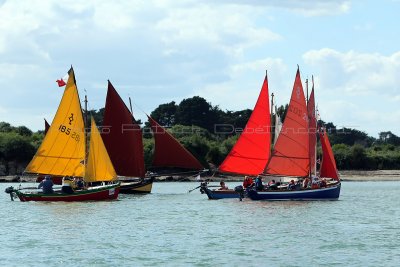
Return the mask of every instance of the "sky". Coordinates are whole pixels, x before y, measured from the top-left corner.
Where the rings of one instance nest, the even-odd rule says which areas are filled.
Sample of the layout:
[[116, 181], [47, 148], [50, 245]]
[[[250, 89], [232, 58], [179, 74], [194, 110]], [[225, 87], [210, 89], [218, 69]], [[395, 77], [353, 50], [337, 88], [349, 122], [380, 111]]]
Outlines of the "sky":
[[142, 120], [160, 104], [181, 100], [198, 95], [222, 109], [235, 111], [254, 107], [267, 69], [270, 89], [278, 105], [288, 104], [298, 64], [303, 82], [314, 75], [316, 100], [321, 119], [341, 127], [354, 128], [375, 137], [382, 131], [391, 131], [400, 137], [400, 33], [398, 22], [400, 11], [400, 0], [367, 1], [315, 0], [152, 0], [101, 1], [89, 0], [49, 0], [14, 1], [0, 0], [0, 121], [6, 121], [15, 126], [24, 125], [35, 131], [44, 129], [44, 118], [51, 122], [64, 90], [55, 83], [73, 66], [81, 99], [87, 92], [90, 110], [104, 107], [108, 78], [126, 102], [132, 98], [135, 117]]

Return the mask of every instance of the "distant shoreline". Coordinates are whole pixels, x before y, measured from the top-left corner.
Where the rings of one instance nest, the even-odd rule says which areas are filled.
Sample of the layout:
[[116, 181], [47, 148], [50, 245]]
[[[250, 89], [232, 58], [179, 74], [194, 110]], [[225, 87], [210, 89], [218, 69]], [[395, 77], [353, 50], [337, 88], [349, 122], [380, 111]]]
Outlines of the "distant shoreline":
[[[340, 171], [339, 173], [342, 181], [360, 181], [358, 182], [367, 181], [400, 181], [400, 170], [383, 170], [371, 171], [349, 170], [344, 171]], [[196, 177], [192, 176], [169, 176], [161, 176], [156, 178], [156, 182], [197, 182]], [[0, 183], [20, 183], [35, 182], [36, 178], [35, 177], [21, 176], [19, 181], [18, 178], [20, 176], [0, 176]], [[213, 177], [201, 177], [201, 180], [209, 179], [216, 182], [223, 180], [227, 182], [240, 182], [243, 180], [243, 176], [218, 175]]]

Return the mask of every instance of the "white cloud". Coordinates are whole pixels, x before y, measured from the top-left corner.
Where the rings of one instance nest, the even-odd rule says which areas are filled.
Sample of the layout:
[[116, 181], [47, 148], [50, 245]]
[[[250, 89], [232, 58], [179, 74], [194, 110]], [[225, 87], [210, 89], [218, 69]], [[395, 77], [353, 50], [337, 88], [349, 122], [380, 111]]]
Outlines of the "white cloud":
[[[199, 5], [189, 8], [187, 7], [183, 8], [169, 9], [165, 18], [159, 21], [155, 27], [160, 33], [162, 40], [168, 47], [167, 51], [171, 51], [171, 47], [185, 49], [189, 44], [206, 45], [216, 47], [228, 54], [233, 55], [241, 55], [244, 49], [265, 43], [279, 40], [282, 36], [265, 28], [257, 27], [254, 23], [252, 16], [257, 16], [257, 14], [252, 14], [255, 9], [250, 7], [230, 6], [220, 6]], [[196, 53], [196, 51], [191, 51], [191, 53]]]
[[267, 1], [263, 0], [220, 0], [218, 1], [212, 1], [213, 3], [226, 4], [232, 4], [254, 6], [262, 6], [271, 8], [280, 8], [285, 9], [291, 12], [299, 14], [307, 17], [320, 16], [330, 16], [343, 14], [349, 12], [351, 5], [349, 0], [301, 0], [303, 1], [295, 0], [271, 0]]
[[351, 51], [343, 53], [332, 49], [325, 48], [318, 50], [313, 50], [305, 53], [303, 56], [304, 61], [319, 71], [320, 80], [324, 82], [320, 86], [328, 86], [337, 90], [345, 91], [351, 94], [358, 95], [372, 94], [378, 92], [384, 95], [389, 95], [393, 96], [394, 93], [400, 93], [400, 76], [396, 74], [400, 72], [400, 51], [389, 56], [385, 56], [377, 53], [372, 54], [362, 53]]
[[[304, 61], [317, 71], [316, 76], [317, 97], [320, 96], [324, 108], [329, 107], [325, 112], [321, 106], [321, 114], [325, 113], [327, 120], [343, 124], [344, 126], [349, 125], [358, 125], [359, 129], [375, 135], [380, 131], [385, 130], [391, 130], [395, 132], [400, 132], [399, 119], [395, 116], [399, 99], [400, 89], [400, 51], [387, 56], [376, 53], [369, 54], [354, 51], [340, 52], [333, 49], [325, 48], [323, 49], [306, 52], [303, 56]], [[332, 99], [342, 99], [346, 104], [335, 107], [332, 103]]]

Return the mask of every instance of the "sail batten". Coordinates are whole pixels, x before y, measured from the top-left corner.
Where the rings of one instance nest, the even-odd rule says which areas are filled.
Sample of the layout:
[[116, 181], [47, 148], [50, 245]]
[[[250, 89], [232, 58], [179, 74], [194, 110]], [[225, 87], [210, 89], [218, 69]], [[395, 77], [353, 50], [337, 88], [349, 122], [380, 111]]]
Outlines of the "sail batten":
[[177, 139], [176, 139], [167, 131], [152, 118], [148, 115], [148, 119], [151, 125], [152, 130], [155, 141], [155, 145], [153, 161], [152, 166], [159, 167], [174, 167], [190, 169], [199, 170], [203, 169], [202, 165], [186, 148], [181, 145]]
[[253, 111], [245, 128], [238, 140], [228, 155], [219, 167], [219, 171], [229, 173], [257, 175], [263, 172], [270, 156], [271, 128], [269, 101], [268, 82], [267, 76], [266, 75], [262, 86], [261, 91]]
[[67, 175], [72, 176], [83, 176], [85, 169], [82, 163], [85, 157], [85, 146], [84, 123], [79, 97], [75, 81], [73, 69], [71, 67], [69, 78], [62, 98], [55, 116], [39, 148], [31, 161], [26, 168], [25, 172], [30, 173], [39, 173], [63, 176]]
[[138, 177], [145, 177], [144, 153], [143, 148], [142, 132], [139, 125], [136, 124], [133, 116], [109, 80], [103, 123], [103, 131], [101, 135], [116, 171], [119, 176]]
[[301, 81], [299, 69], [297, 72], [288, 109], [284, 122], [270, 159], [264, 171], [266, 174], [275, 175], [283, 175], [304, 177], [308, 175], [310, 167], [309, 156], [308, 116], [304, 93]]

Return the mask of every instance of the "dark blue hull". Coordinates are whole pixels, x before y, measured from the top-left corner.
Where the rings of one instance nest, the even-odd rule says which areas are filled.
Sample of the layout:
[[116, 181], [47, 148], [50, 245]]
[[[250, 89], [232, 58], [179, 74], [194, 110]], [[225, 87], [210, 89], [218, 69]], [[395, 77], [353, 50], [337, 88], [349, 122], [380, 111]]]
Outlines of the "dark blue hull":
[[257, 191], [253, 189], [247, 190], [247, 195], [250, 199], [255, 200], [336, 200], [339, 198], [341, 185], [339, 182], [338, 184], [330, 186], [326, 188], [314, 189], [299, 190], [293, 191], [277, 191], [279, 190], [271, 191]]
[[210, 190], [209, 188], [205, 187], [203, 187], [204, 192], [206, 193], [209, 199], [214, 199], [212, 200], [231, 198], [235, 198], [239, 199], [240, 197], [239, 193], [238, 193], [234, 190], [228, 189], [230, 190]]

